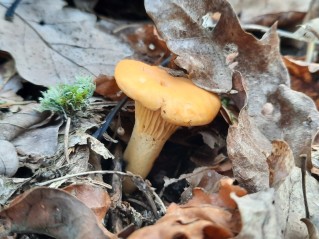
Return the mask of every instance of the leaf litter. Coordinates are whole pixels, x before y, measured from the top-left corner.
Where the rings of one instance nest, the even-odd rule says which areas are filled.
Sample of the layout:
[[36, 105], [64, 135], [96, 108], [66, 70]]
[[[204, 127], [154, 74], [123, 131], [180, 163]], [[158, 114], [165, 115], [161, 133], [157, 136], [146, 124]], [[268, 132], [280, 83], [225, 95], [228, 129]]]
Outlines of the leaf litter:
[[[96, 28], [94, 15], [63, 7], [63, 2], [48, 5], [43, 14], [36, 13], [28, 15], [31, 4], [22, 4], [18, 9], [14, 24], [26, 29], [25, 33], [44, 47], [43, 52], [55, 57], [60, 65], [52, 65], [52, 61], [44, 56], [47, 72], [36, 57], [26, 64], [26, 57], [38, 52], [32, 45], [27, 52], [14, 52], [6, 40], [0, 41], [0, 46], [14, 57], [18, 74], [32, 83], [47, 86], [73, 79], [75, 74], [107, 74], [97, 79], [97, 92], [112, 101], [100, 100], [102, 106], [91, 104], [87, 111], [78, 115], [79, 121], [72, 124], [67, 152], [70, 161], [66, 162], [63, 153], [64, 132], [59, 120], [51, 115], [36, 113], [34, 104], [23, 114], [24, 106], [15, 113], [5, 114], [1, 138], [15, 143], [19, 158], [19, 166], [24, 165], [31, 169], [33, 175], [19, 180], [20, 172], [12, 178], [2, 178], [0, 184], [7, 189], [0, 194], [1, 205], [7, 205], [0, 213], [2, 228], [0, 232], [2, 236], [12, 233], [38, 233], [60, 238], [209, 238], [303, 238], [308, 235], [315, 239], [318, 224], [316, 199], [318, 183], [312, 176], [306, 174], [306, 188], [310, 218], [305, 220], [300, 154], [307, 155], [307, 170], [314, 172], [316, 164], [312, 164], [312, 144], [318, 129], [318, 112], [314, 103], [309, 97], [290, 88], [290, 79], [279, 49], [279, 41], [275, 23], [260, 40], [243, 30], [231, 5], [225, 0], [204, 1], [196, 4], [192, 1], [146, 1], [145, 6], [156, 27], [141, 24], [138, 28], [126, 26], [115, 34], [107, 33], [110, 40], [105, 47], [116, 46], [111, 52], [100, 51], [99, 47], [105, 36]], [[214, 124], [194, 130], [190, 129], [179, 130], [159, 157], [160, 167], [155, 164], [154, 169], [149, 178], [161, 191], [159, 196], [149, 182], [135, 175], [121, 172], [121, 143], [126, 141], [132, 129], [130, 103], [126, 104], [112, 123], [109, 132], [111, 141], [101, 142], [90, 136], [103, 120], [103, 116], [122, 96], [111, 75], [116, 62], [132, 53], [120, 38], [129, 43], [134, 52], [134, 58], [157, 64], [169, 56], [170, 67], [182, 70], [200, 87], [220, 94], [225, 101], [222, 112], [229, 127]], [[142, 193], [122, 194], [121, 181], [130, 178]], [[69, 185], [71, 194], [81, 194], [85, 204], [69, 194], [55, 188]], [[179, 159], [170, 170], [166, 169], [169, 164], [166, 158], [188, 157], [186, 163]], [[0, 19], [7, 28], [5, 36], [12, 34], [12, 25]], [[73, 17], [84, 22], [77, 33]], [[98, 221], [91, 211], [91, 202], [100, 214]], [[63, 16], [71, 21], [56, 22], [54, 15]], [[93, 35], [83, 36], [83, 29], [93, 30]], [[56, 225], [59, 218], [74, 223]], [[41, 145], [31, 141], [36, 137], [40, 137]], [[43, 9], [45, 2], [34, 5]], [[206, 167], [201, 167], [205, 158], [208, 163]], [[120, 127], [124, 130], [124, 134], [117, 134]], [[302, 75], [309, 80], [310, 72]], [[131, 222], [142, 229], [132, 228]], [[111, 200], [106, 194], [106, 188], [110, 192]], [[49, 185], [52, 189], [36, 185]], [[181, 132], [192, 135], [186, 137]], [[48, 148], [43, 147], [46, 140]], [[9, 198], [13, 201], [8, 205]], [[57, 69], [62, 73], [56, 74]]]

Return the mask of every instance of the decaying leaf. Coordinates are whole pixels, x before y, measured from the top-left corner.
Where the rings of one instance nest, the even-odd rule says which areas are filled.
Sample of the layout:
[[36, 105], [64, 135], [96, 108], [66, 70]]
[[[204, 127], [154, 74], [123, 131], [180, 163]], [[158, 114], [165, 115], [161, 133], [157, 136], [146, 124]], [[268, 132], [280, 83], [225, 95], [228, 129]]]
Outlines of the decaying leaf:
[[[228, 35], [232, 34], [237, 37], [237, 30], [241, 29], [235, 14], [227, 1], [202, 1], [198, 2], [175, 0], [168, 1], [156, 0], [158, 1], [145, 0], [145, 6], [147, 11], [155, 23], [160, 34], [166, 42], [169, 49], [178, 56], [174, 62], [179, 66], [187, 70], [195, 84], [212, 91], [217, 91], [221, 90], [228, 91], [231, 89], [232, 85], [231, 79], [232, 71], [226, 61], [226, 57], [230, 54], [238, 52], [238, 47]], [[213, 31], [202, 26], [202, 19], [206, 14], [211, 13], [219, 12], [223, 13], [218, 23]], [[251, 35], [245, 34], [243, 41], [248, 40], [245, 38], [251, 38]], [[229, 25], [233, 26], [228, 31], [224, 31]]]
[[278, 224], [274, 199], [275, 197], [273, 188], [268, 190], [250, 194], [240, 198], [234, 195], [231, 196], [236, 202], [238, 206], [240, 213], [242, 221], [242, 229], [236, 239], [259, 238], [266, 238], [272, 239], [281, 238], [281, 233]]
[[251, 117], [249, 117], [246, 106], [241, 111], [239, 116], [237, 125], [230, 126], [228, 133], [227, 141], [228, 157], [232, 160], [234, 177], [251, 192], [255, 192], [269, 188], [269, 171], [267, 163], [267, 154], [269, 154], [271, 150], [271, 144], [267, 138], [261, 133]]
[[75, 134], [70, 137], [70, 146], [73, 147], [77, 145], [90, 145], [90, 148], [96, 153], [100, 155], [105, 159], [114, 158], [114, 157], [110, 152], [105, 146], [105, 145], [95, 138], [88, 134], [83, 132], [83, 129], [79, 129]]
[[107, 98], [111, 98], [113, 100], [118, 100], [122, 97], [124, 97], [124, 95], [121, 91], [119, 87], [118, 87], [114, 78], [115, 77], [109, 77], [105, 75], [99, 75], [95, 80], [96, 88], [95, 92]]
[[58, 189], [42, 188], [35, 188], [24, 193], [14, 200], [8, 208], [0, 212], [0, 220], [5, 230], [0, 235], [0, 236], [4, 236], [11, 232], [22, 233], [36, 233], [48, 235], [58, 239], [67, 238], [72, 239], [99, 238], [115, 238], [115, 236], [109, 232], [100, 224], [92, 211], [80, 201], [68, 193]]
[[218, 191], [220, 179], [221, 180], [224, 176], [218, 173], [213, 169], [209, 167], [198, 167], [191, 173], [194, 174], [190, 176], [186, 179], [189, 184], [189, 188], [186, 189], [183, 194], [188, 191], [189, 191], [190, 194], [192, 192], [194, 188], [199, 187], [210, 193], [214, 193]]
[[271, 155], [269, 155], [267, 159], [267, 163], [269, 167], [270, 175], [269, 181], [270, 187], [276, 187], [280, 185], [286, 178], [291, 172], [294, 166], [294, 159], [293, 154], [289, 146], [285, 141], [275, 140], [272, 143], [272, 150]]
[[[304, 223], [299, 220], [305, 217], [305, 211], [304, 200], [302, 191], [302, 187], [301, 172], [300, 168], [294, 167], [291, 173], [275, 192], [275, 201], [276, 213], [278, 221], [278, 225], [281, 231], [284, 238], [307, 238], [308, 233], [307, 228]], [[307, 197], [310, 216], [312, 222], [316, 228], [319, 228], [319, 212], [318, 201], [319, 185], [316, 179], [306, 173], [306, 192]]]
[[33, 125], [37, 124], [40, 122], [45, 120], [48, 116], [48, 114], [44, 113], [39, 113], [41, 112], [34, 110], [40, 105], [36, 104], [30, 104], [25, 106], [22, 110], [16, 113], [4, 117], [0, 123], [0, 139], [4, 139], [9, 141], [16, 137]]
[[1, 206], [6, 204], [10, 197], [26, 182], [30, 180], [30, 178], [9, 178], [5, 176], [0, 176], [0, 189], [1, 187], [0, 194], [0, 209], [1, 207]]
[[128, 237], [129, 239], [146, 238], [162, 239], [185, 238], [197, 239], [230, 238], [239, 232], [241, 225], [237, 212], [233, 207], [233, 203], [229, 204], [222, 202], [224, 196], [228, 197], [231, 201], [230, 196], [230, 192], [235, 192], [241, 196], [245, 194], [245, 189], [241, 195], [241, 189], [234, 187], [231, 190], [224, 194], [222, 189], [225, 186], [221, 186], [218, 196], [205, 193], [205, 192], [198, 188], [193, 191], [193, 197], [190, 201], [183, 205], [178, 205], [173, 203], [168, 207], [166, 215], [157, 221], [155, 225], [145, 227], [136, 231]]
[[28, 130], [17, 137], [12, 141], [16, 148], [19, 155], [24, 156], [32, 157], [34, 161], [42, 157], [50, 157], [54, 156], [57, 150], [58, 146], [58, 135], [59, 131], [62, 121], [60, 121], [55, 124]]
[[[227, 1], [221, 0], [196, 2], [172, 0], [173, 1], [146, 1], [146, 9], [153, 19], [160, 33], [173, 53], [178, 55], [176, 62], [179, 66], [187, 70], [195, 84], [201, 87], [212, 91], [225, 90], [230, 90], [232, 86], [231, 78], [232, 70], [229, 66], [234, 62], [238, 63], [235, 69], [240, 71], [244, 78], [249, 81], [246, 77], [255, 79], [256, 75], [251, 75], [252, 70], [257, 72], [258, 78], [253, 81], [260, 86], [259, 82], [264, 81], [272, 75], [268, 73], [269, 68], [269, 64], [274, 68], [280, 69], [277, 81], [284, 83], [288, 82], [287, 75], [283, 66], [278, 50], [278, 39], [273, 30], [269, 37], [265, 37], [260, 42], [251, 35], [242, 30], [235, 13], [230, 5]], [[221, 13], [221, 17], [213, 30], [202, 27], [202, 17], [209, 13], [214, 13], [217, 12]], [[232, 61], [226, 60], [234, 53], [239, 54]], [[257, 92], [252, 91], [251, 94], [257, 94], [261, 91], [266, 93], [267, 89], [260, 88]], [[258, 51], [258, 57], [255, 56]]]
[[318, 110], [319, 108], [319, 86], [316, 82], [316, 75], [318, 74], [319, 70], [319, 64], [317, 63], [306, 63], [305, 61], [297, 60], [296, 60], [291, 57], [285, 56], [283, 59], [287, 68], [289, 71], [291, 78], [291, 85], [292, 89], [298, 91], [302, 92], [306, 94], [314, 100]]
[[[278, 122], [279, 129], [273, 126], [272, 134], [267, 134], [268, 137], [272, 139], [283, 139], [288, 143], [294, 155], [296, 166], [302, 166], [299, 157], [302, 154], [306, 154], [308, 160], [307, 165], [309, 170], [311, 167], [311, 148], [312, 142], [319, 129], [319, 114], [314, 103], [311, 98], [302, 93], [295, 91], [284, 85], [280, 85], [274, 93], [274, 94], [270, 96], [270, 102], [273, 102], [275, 111], [274, 109], [273, 115], [278, 117], [280, 115], [279, 119], [274, 122]], [[270, 121], [268, 125], [270, 127]]]
[[63, 190], [69, 193], [77, 198], [81, 201], [94, 212], [98, 220], [101, 221], [104, 219], [105, 215], [110, 207], [111, 203], [111, 199], [106, 190], [105, 190], [100, 187], [94, 185], [86, 184], [73, 184], [63, 188]]
[[4, 140], [0, 140], [0, 175], [10, 177], [14, 175], [18, 169], [19, 165], [19, 161], [17, 153], [15, 148], [13, 144], [8, 141]]
[[319, 237], [318, 230], [315, 225], [311, 222], [312, 221], [306, 218], [301, 218], [303, 219], [299, 219], [306, 224], [308, 230], [309, 238], [310, 239], [318, 239]]
[[217, 186], [218, 188], [216, 191], [209, 194], [205, 193], [199, 188], [195, 188], [193, 191], [193, 198], [188, 201], [186, 205], [195, 205], [200, 204], [205, 202], [206, 203], [223, 208], [232, 209], [236, 209], [237, 207], [236, 203], [235, 202], [231, 197], [231, 193], [233, 193], [239, 197], [241, 197], [247, 194], [247, 191], [243, 188], [237, 185], [234, 185], [234, 180], [230, 178], [225, 177], [220, 179]]
[[[49, 86], [61, 83], [66, 83], [73, 82], [76, 76], [96, 76], [102, 73], [112, 75], [116, 62], [131, 54], [129, 47], [118, 39], [110, 34], [105, 33], [100, 26], [103, 21], [97, 22], [96, 16], [73, 8], [65, 8], [65, 2], [61, 0], [57, 1], [43, 0], [27, 0], [20, 3], [16, 11], [16, 16], [13, 22], [6, 21], [3, 17], [0, 20], [0, 50], [11, 53], [16, 63], [16, 67], [20, 75], [25, 79], [37, 85]], [[8, 1], [0, 1], [0, 15], [4, 16], [5, 12], [10, 4]], [[11, 44], [13, 39], [15, 40], [15, 44]]]
[[170, 52], [167, 47], [165, 41], [162, 40], [158, 34], [156, 28], [151, 24], [146, 24], [135, 27], [127, 29], [131, 32], [122, 35], [135, 51], [135, 55], [140, 59], [142, 59], [147, 62], [151, 62], [152, 64], [159, 65], [163, 60], [169, 56]]
[[271, 25], [277, 20], [280, 22], [278, 23], [285, 26], [290, 25], [294, 27], [296, 22], [300, 22], [309, 8], [311, 0], [300, 1], [298, 0], [288, 0], [284, 2], [273, 0], [262, 0], [258, 1], [244, 0], [229, 0], [229, 1], [235, 9], [236, 13], [240, 15], [240, 20], [244, 22], [260, 24], [265, 25]]

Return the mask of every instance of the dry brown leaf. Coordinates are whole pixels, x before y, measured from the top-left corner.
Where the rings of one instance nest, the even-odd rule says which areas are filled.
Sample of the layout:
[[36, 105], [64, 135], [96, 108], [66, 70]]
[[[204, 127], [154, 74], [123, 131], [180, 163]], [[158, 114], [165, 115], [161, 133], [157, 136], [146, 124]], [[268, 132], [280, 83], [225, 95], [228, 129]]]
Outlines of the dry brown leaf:
[[306, 218], [301, 218], [303, 219], [299, 219], [306, 224], [308, 230], [309, 238], [310, 239], [319, 239], [318, 230], [314, 224], [312, 223], [310, 219]]
[[[237, 213], [229, 208], [226, 211], [224, 208], [215, 206], [219, 204], [210, 194], [204, 193], [201, 189], [197, 188], [194, 192], [193, 197], [189, 202], [183, 205], [179, 205], [172, 203], [167, 209], [167, 214], [157, 221], [155, 225], [145, 227], [136, 231], [127, 238], [132, 239], [140, 239], [147, 238], [162, 239], [185, 238], [195, 239], [232, 238], [240, 229], [241, 225], [240, 220], [237, 219], [238, 215]], [[238, 191], [234, 187], [231, 191]], [[241, 192], [242, 189], [237, 192]]]
[[298, 91], [302, 92], [306, 94], [314, 100], [318, 110], [319, 108], [319, 86], [317, 82], [316, 81], [316, 74], [318, 74], [319, 70], [319, 64], [315, 63], [307, 63], [303, 61], [292, 59], [294, 58], [287, 56], [283, 57], [285, 64], [291, 76], [291, 84], [292, 89]]
[[[176, 64], [187, 71], [194, 83], [203, 88], [214, 91], [223, 90], [229, 91], [232, 86], [231, 77], [232, 71], [229, 67], [230, 63], [225, 62], [228, 55], [238, 51], [238, 47], [234, 45], [231, 39], [226, 39], [229, 32], [235, 36], [238, 34], [237, 29], [241, 29], [235, 14], [232, 10], [229, 4], [225, 1], [202, 1], [198, 2], [177, 0], [165, 1], [159, 0], [155, 1], [149, 0], [145, 0], [145, 6], [147, 11], [155, 23], [160, 34], [166, 42], [169, 49], [178, 56], [175, 61]], [[213, 31], [206, 29], [202, 26], [203, 21], [202, 19], [209, 12], [221, 12], [223, 13], [219, 22]], [[253, 36], [246, 34], [242, 36], [244, 41]], [[231, 27], [230, 31], [225, 31], [228, 23]]]
[[247, 111], [247, 107], [244, 107], [241, 111], [238, 120], [238, 124], [230, 126], [228, 133], [227, 141], [228, 157], [232, 160], [234, 177], [249, 191], [254, 192], [269, 188], [269, 170], [266, 162], [267, 158], [266, 154], [271, 152], [271, 144], [267, 138], [261, 133], [252, 118], [250, 118]]
[[81, 201], [89, 208], [94, 212], [98, 220], [101, 221], [103, 220], [106, 214], [109, 209], [111, 204], [111, 200], [109, 195], [106, 190], [104, 190], [100, 187], [94, 185], [86, 184], [73, 184], [63, 188], [63, 190], [69, 193], [77, 198]]
[[[279, 85], [275, 93], [269, 96], [269, 101], [273, 103], [274, 107], [273, 118], [267, 124], [269, 128], [271, 123], [275, 122], [271, 121], [280, 116], [280, 118], [274, 121], [278, 124], [273, 126], [271, 131], [265, 132], [268, 138], [273, 139], [284, 139], [288, 144], [293, 152], [296, 166], [300, 167], [301, 164], [299, 156], [306, 153], [308, 161], [307, 164], [308, 169], [312, 169], [311, 156], [311, 148], [312, 142], [319, 129], [319, 114], [313, 101], [309, 97], [302, 93], [295, 91], [284, 85]], [[258, 125], [261, 127], [264, 125], [260, 124]]]
[[[76, 76], [96, 76], [102, 73], [109, 75], [113, 75], [114, 66], [119, 60], [130, 55], [131, 51], [128, 46], [112, 35], [105, 32], [101, 26], [104, 20], [98, 22], [96, 16], [73, 8], [66, 8], [64, 1], [60, 0], [56, 1], [44, 0], [30, 0], [21, 2], [16, 11], [16, 16], [13, 22], [6, 21], [3, 17], [0, 20], [0, 36], [1, 34], [0, 49], [3, 51], [9, 52], [13, 57], [16, 63], [16, 67], [20, 75], [25, 79], [35, 84], [47, 86], [74, 81]], [[10, 3], [2, 0], [0, 3], [0, 15], [4, 16], [6, 10]], [[11, 44], [13, 40], [16, 44]]]
[[[195, 2], [191, 1], [182, 1], [178, 0], [164, 1], [156, 0], [158, 1], [146, 1], [145, 5], [148, 12], [154, 21], [161, 35], [165, 40], [170, 50], [178, 56], [175, 62], [181, 67], [187, 70], [195, 84], [201, 87], [212, 91], [219, 90], [230, 90], [232, 86], [232, 70], [234, 61], [239, 64], [234, 68], [242, 73], [245, 80], [254, 79], [254, 84], [260, 86], [260, 82], [266, 81], [270, 76], [275, 77], [267, 72], [270, 65], [277, 70], [276, 75], [279, 79], [272, 79], [282, 83], [288, 83], [287, 75], [279, 54], [278, 47], [278, 39], [273, 28], [271, 33], [266, 35], [263, 39], [259, 41], [251, 35], [242, 30], [235, 13], [230, 5], [227, 1], [221, 0]], [[221, 13], [221, 17], [213, 30], [204, 27], [202, 18], [208, 13], [214, 13], [216, 12]], [[262, 94], [268, 90], [266, 86], [265, 88], [259, 88], [259, 92], [252, 91], [251, 94]], [[228, 56], [238, 54], [238, 56], [230, 60]], [[258, 75], [258, 81], [252, 73], [253, 72]], [[258, 51], [258, 57], [255, 56]]]
[[0, 123], [0, 139], [4, 139], [9, 141], [16, 137], [27, 130], [27, 129], [33, 125], [37, 124], [40, 122], [45, 120], [48, 116], [48, 114], [44, 113], [39, 113], [41, 112], [35, 110], [36, 108], [40, 108], [38, 104], [29, 104], [23, 107], [22, 106], [22, 110], [16, 113], [8, 115], [5, 116]]
[[219, 184], [220, 181], [223, 177], [224, 176], [218, 173], [213, 169], [209, 167], [197, 167], [199, 168], [195, 168], [193, 172], [191, 173], [194, 174], [186, 179], [189, 184], [189, 188], [187, 188], [187, 191], [190, 190], [190, 194], [194, 188], [199, 187], [203, 189], [207, 192], [212, 193], [218, 192]]
[[289, 146], [285, 141], [275, 140], [272, 143], [272, 151], [270, 156], [268, 156], [267, 161], [269, 167], [270, 175], [269, 180], [270, 187], [278, 187], [285, 179], [291, 172], [294, 166], [294, 159], [293, 154]]
[[98, 238], [115, 238], [115, 236], [106, 230], [96, 218], [93, 212], [79, 200], [64, 191], [56, 189], [44, 188], [35, 188], [24, 193], [14, 200], [8, 208], [0, 212], [0, 219], [4, 229], [0, 235], [0, 236], [4, 236], [11, 232], [22, 233], [36, 233], [48, 235], [58, 239], [75, 239]]
[[124, 97], [126, 97], [125, 96], [117, 85], [115, 80], [114, 77], [110, 77], [105, 75], [99, 75], [94, 81], [96, 85], [96, 88], [95, 92], [107, 98], [109, 98], [113, 100], [118, 100]]
[[253, 23], [265, 25], [269, 26], [273, 24], [277, 20], [279, 20], [279, 24], [285, 26], [289, 25], [291, 26], [295, 26], [297, 22], [301, 22], [310, 5], [311, 0], [300, 1], [298, 0], [288, 0], [284, 1], [270, 0], [261, 0], [257, 1], [251, 0], [228, 0], [232, 5], [235, 9], [236, 13], [240, 15], [240, 20], [247, 23]]
[[154, 25], [150, 24], [145, 24], [143, 25], [139, 25], [138, 27], [134, 27], [130, 29], [130, 33], [124, 34], [124, 39], [126, 39], [134, 50], [139, 59], [145, 59], [143, 60], [156, 65], [159, 65], [161, 61], [168, 57], [170, 53], [168, 49], [164, 40], [160, 38]]
[[239, 197], [241, 197], [247, 194], [247, 191], [239, 186], [233, 185], [234, 181], [234, 180], [230, 178], [224, 177], [219, 180], [219, 185], [218, 191], [210, 194], [209, 195], [205, 193], [199, 188], [195, 188], [193, 191], [193, 198], [188, 201], [187, 204], [189, 206], [195, 206], [203, 203], [223, 208], [232, 209], [238, 208], [234, 200], [230, 197], [231, 193], [233, 193]]

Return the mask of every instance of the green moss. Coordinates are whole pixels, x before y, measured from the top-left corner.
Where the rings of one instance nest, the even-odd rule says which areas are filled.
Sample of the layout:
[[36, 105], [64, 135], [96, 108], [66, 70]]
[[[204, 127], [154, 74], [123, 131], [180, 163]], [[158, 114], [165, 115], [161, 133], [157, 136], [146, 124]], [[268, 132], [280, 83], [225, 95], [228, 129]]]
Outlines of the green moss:
[[89, 98], [93, 95], [95, 89], [95, 85], [90, 77], [80, 77], [76, 79], [75, 83], [70, 85], [66, 84], [61, 84], [53, 87], [49, 87], [49, 88], [46, 92], [42, 92], [43, 97], [39, 98], [41, 104], [40, 109], [42, 111], [48, 110], [63, 114], [68, 117], [74, 116], [77, 111], [83, 111], [87, 107]]

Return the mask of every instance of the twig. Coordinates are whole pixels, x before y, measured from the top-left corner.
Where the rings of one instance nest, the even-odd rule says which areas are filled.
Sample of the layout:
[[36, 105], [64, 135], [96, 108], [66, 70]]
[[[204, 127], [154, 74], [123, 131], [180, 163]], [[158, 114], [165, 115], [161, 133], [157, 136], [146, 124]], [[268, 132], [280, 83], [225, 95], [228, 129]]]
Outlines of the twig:
[[21, 1], [22, 0], [15, 0], [12, 4], [7, 10], [5, 14], [5, 20], [10, 21], [14, 20], [13, 19], [13, 17], [15, 13], [15, 11], [17, 7]]
[[308, 42], [307, 47], [306, 57], [305, 62], [310, 63], [312, 62], [314, 54], [315, 48], [315, 43], [313, 42]]
[[109, 113], [106, 117], [105, 120], [105, 121], [102, 126], [102, 127], [99, 128], [92, 136], [100, 140], [103, 134], [108, 128], [113, 119], [116, 114], [122, 107], [126, 102], [128, 99], [127, 95], [126, 97], [121, 100]]
[[166, 207], [161, 199], [158, 194], [153, 192], [154, 200], [160, 208], [161, 209], [161, 213], [164, 214], [166, 213]]
[[[66, 175], [61, 177], [50, 180], [44, 182], [38, 183], [35, 184], [38, 186], [44, 186], [52, 183], [57, 182], [61, 180], [67, 179], [79, 176], [89, 175], [94, 174], [114, 174], [131, 177], [135, 175], [133, 175], [122, 172], [110, 170], [99, 170], [97, 171], [92, 171], [84, 172], [73, 174]], [[111, 188], [113, 187], [109, 186], [111, 190]]]
[[[6, 103], [8, 102], [1, 104], [0, 102], [0, 108], [5, 108], [15, 105], [24, 105], [32, 103], [36, 103], [36, 101], [16, 101], [18, 102], [14, 102]], [[1, 87], [0, 89], [1, 91]]]
[[66, 125], [65, 127], [64, 144], [64, 149], [65, 159], [67, 163], [70, 163], [68, 150], [69, 146], [69, 134], [71, 121], [70, 117], [67, 117]]
[[302, 165], [301, 165], [302, 183], [302, 188], [304, 200], [304, 202], [306, 217], [308, 219], [310, 219], [310, 216], [309, 211], [307, 198], [306, 191], [306, 169], [307, 155], [305, 154], [301, 154], [300, 157]]
[[[306, 38], [303, 38], [298, 36], [294, 33], [282, 30], [277, 29], [277, 34], [281, 37], [283, 37], [300, 41], [306, 42], [310, 41]], [[270, 30], [270, 28], [268, 27], [263, 26], [255, 24], [243, 24], [242, 27], [245, 30], [251, 31], [253, 30], [257, 31], [256, 30], [263, 32], [266, 32]], [[319, 40], [315, 40], [314, 43], [319, 44]]]

